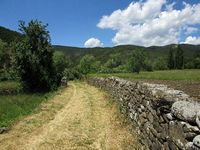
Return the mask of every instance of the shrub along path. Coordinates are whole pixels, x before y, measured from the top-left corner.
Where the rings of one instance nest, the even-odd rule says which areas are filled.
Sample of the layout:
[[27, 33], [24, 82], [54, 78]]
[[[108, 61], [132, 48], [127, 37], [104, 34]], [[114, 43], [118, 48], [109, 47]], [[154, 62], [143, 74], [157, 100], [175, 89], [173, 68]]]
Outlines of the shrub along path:
[[124, 120], [122, 115], [119, 112], [118, 105], [107, 95], [103, 92], [83, 82], [71, 82], [67, 88], [50, 100], [41, 105], [41, 110], [39, 113], [28, 116], [20, 121], [7, 133], [0, 135], [0, 149], [19, 150], [46, 150], [65, 149], [69, 150], [76, 149], [86, 150], [91, 149], [112, 149], [116, 150], [127, 149], [141, 149], [140, 144], [138, 144], [137, 137], [134, 135], [128, 122]]

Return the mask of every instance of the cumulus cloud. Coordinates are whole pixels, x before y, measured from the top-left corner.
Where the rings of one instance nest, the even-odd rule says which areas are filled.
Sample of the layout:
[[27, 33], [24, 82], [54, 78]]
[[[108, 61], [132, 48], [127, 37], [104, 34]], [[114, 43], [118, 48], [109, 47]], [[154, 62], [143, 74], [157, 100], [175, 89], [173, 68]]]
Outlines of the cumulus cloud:
[[133, 44], [137, 45], [146, 46], [158, 45], [160, 46], [179, 42], [181, 32], [187, 32], [187, 34], [190, 32], [195, 32], [195, 29], [191, 27], [200, 23], [200, 3], [192, 5], [183, 2], [183, 9], [179, 10], [174, 9], [175, 3], [170, 4], [165, 0], [145, 0], [147, 1], [132, 2], [128, 7], [123, 10], [120, 9], [115, 11], [110, 15], [102, 17], [97, 25], [99, 28], [106, 29], [111, 29], [116, 31], [116, 35], [114, 36], [112, 40], [115, 45], [128, 44]]
[[95, 38], [91, 38], [89, 39], [85, 42], [84, 46], [89, 48], [98, 47], [102, 47], [103, 46], [103, 42], [102, 44], [101, 41], [99, 39]]
[[189, 44], [200, 45], [200, 37], [196, 37], [191, 36], [187, 37], [184, 43], [187, 44]]

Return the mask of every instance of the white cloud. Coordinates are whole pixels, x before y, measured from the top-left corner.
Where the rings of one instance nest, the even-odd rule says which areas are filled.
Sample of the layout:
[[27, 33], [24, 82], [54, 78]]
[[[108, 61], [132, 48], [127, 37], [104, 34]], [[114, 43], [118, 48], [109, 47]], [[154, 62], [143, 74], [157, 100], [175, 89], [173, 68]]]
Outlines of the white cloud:
[[99, 39], [95, 38], [91, 38], [89, 39], [85, 42], [84, 46], [89, 48], [98, 47], [102, 47], [103, 46], [103, 42], [102, 44], [101, 41]]
[[200, 37], [194, 37], [191, 36], [187, 37], [184, 43], [187, 44], [189, 44], [200, 45]]
[[107, 16], [103, 16], [100, 21], [97, 25], [100, 28], [104, 29], [108, 28], [116, 31], [116, 35], [114, 36], [112, 40], [115, 45], [128, 44], [132, 44], [145, 46], [158, 45], [165, 45], [173, 43], [178, 43], [180, 38], [180, 33], [185, 31], [186, 32], [191, 31], [195, 32], [191, 26], [198, 24], [200, 24], [200, 3], [195, 5], [191, 5], [189, 4], [183, 3], [184, 7], [180, 10], [174, 10], [174, 3], [168, 4], [166, 0], [148, 0], [144, 2], [142, 1], [132, 3], [124, 10], [118, 10], [114, 11], [111, 15]]

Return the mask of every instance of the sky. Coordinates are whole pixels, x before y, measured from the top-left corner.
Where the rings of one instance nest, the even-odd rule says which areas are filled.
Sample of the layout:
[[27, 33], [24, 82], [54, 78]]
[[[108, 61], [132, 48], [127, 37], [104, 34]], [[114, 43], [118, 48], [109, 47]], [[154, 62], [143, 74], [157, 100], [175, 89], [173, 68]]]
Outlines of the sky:
[[200, 0], [184, 0], [186, 1], [178, 0], [0, 0], [0, 25], [10, 29], [18, 31], [18, 21], [22, 20], [27, 23], [33, 19], [37, 19], [45, 24], [48, 23], [48, 30], [50, 31], [51, 41], [53, 45], [60, 45], [80, 47], [110, 47], [112, 46], [128, 44], [144, 46], [151, 46], [155, 45], [160, 46], [167, 45], [173, 43], [183, 43], [199, 45], [200, 43]]

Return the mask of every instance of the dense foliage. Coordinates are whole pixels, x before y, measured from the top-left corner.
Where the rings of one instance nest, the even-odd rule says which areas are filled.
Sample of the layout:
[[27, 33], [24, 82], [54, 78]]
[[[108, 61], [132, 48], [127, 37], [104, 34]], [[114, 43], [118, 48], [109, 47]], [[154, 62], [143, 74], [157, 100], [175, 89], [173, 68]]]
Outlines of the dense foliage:
[[175, 58], [175, 64], [176, 64], [175, 68], [178, 69], [183, 69], [184, 65], [184, 52], [180, 45], [178, 45], [177, 48]]
[[64, 75], [64, 71], [65, 69], [70, 67], [71, 63], [70, 59], [62, 52], [58, 51], [54, 52], [53, 56], [53, 60], [56, 73], [56, 76], [59, 83], [60, 83], [60, 82], [62, 79]]
[[80, 61], [79, 68], [81, 73], [83, 74], [94, 73], [98, 71], [98, 68], [100, 64], [98, 64], [98, 63], [93, 55], [89, 55], [90, 54], [83, 56], [83, 57]]
[[[96, 61], [100, 61], [101, 64], [104, 69], [105, 67], [105, 63], [109, 60], [111, 55], [119, 55], [122, 63], [120, 66], [121, 69], [121, 65], [126, 65], [128, 60], [130, 57], [132, 52], [136, 49], [143, 49], [146, 53], [147, 58], [149, 62], [154, 70], [159, 70], [157, 66], [158, 66], [159, 60], [163, 60], [162, 63], [162, 68], [164, 69], [168, 69], [168, 58], [169, 50], [177, 45], [173, 44], [171, 45], [163, 46], [159, 46], [143, 47], [131, 45], [125, 45], [113, 47], [95, 48], [81, 48], [62, 46], [53, 46], [54, 49], [59, 51], [63, 51], [66, 55], [71, 57], [75, 65], [78, 65], [82, 57], [87, 54], [93, 55], [95, 57]], [[200, 45], [194, 45], [180, 44], [181, 47], [184, 52], [184, 67], [186, 70], [189, 66], [189, 68], [193, 68], [193, 65], [192, 66], [187, 65], [185, 65], [189, 63], [193, 64], [193, 60], [194, 56], [197, 52], [200, 52]], [[109, 69], [107, 70], [113, 71], [113, 69]], [[175, 48], [174, 51], [176, 51]]]
[[133, 72], [139, 73], [143, 66], [144, 66], [145, 56], [146, 58], [144, 51], [142, 50], [137, 49], [133, 51], [131, 56], [129, 62], [130, 71]]
[[51, 90], [55, 88], [59, 85], [59, 81], [57, 80], [56, 75], [55, 69], [53, 65], [53, 52], [51, 48], [50, 47], [50, 38], [49, 33], [46, 28], [47, 26], [36, 20], [28, 23], [28, 26], [25, 25], [25, 22], [21, 21], [19, 25], [19, 27], [25, 38], [22, 41], [16, 45], [15, 52], [15, 64], [21, 80], [24, 89], [30, 91], [47, 91]]
[[171, 69], [183, 69], [184, 67], [184, 52], [180, 45], [176, 45], [176, 46], [170, 48], [170, 50], [168, 56], [168, 68]]

